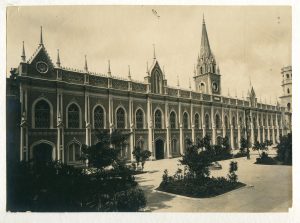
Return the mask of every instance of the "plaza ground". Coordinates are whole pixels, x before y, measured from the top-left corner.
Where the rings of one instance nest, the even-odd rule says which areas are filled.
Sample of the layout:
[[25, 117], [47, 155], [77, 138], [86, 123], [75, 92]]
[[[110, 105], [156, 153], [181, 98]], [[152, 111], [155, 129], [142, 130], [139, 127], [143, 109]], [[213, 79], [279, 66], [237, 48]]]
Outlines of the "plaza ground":
[[[157, 212], [287, 212], [292, 204], [292, 167], [281, 165], [258, 165], [254, 164], [257, 154], [252, 153], [250, 161], [244, 158], [233, 159], [238, 162], [238, 169], [237, 174], [240, 182], [246, 183], [245, 187], [211, 198], [191, 198], [162, 192], [154, 190], [159, 186], [162, 179], [163, 171], [167, 168], [169, 175], [173, 175], [179, 166], [178, 158], [153, 161], [146, 162], [145, 167], [146, 174], [136, 175], [136, 178], [142, 188], [145, 192], [147, 199], [147, 206], [146, 211]], [[211, 176], [226, 176], [228, 173], [230, 160], [226, 160], [218, 162], [224, 167], [220, 170], [211, 170]]]

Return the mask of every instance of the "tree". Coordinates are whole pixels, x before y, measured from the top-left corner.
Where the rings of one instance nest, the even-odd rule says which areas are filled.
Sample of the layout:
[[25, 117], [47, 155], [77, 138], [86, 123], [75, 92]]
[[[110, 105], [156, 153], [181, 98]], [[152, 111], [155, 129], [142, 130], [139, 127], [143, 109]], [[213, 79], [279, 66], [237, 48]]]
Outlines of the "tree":
[[229, 172], [228, 177], [230, 182], [235, 183], [237, 182], [238, 178], [238, 177], [235, 172], [239, 169], [238, 168], [237, 162], [231, 161], [230, 164]]
[[241, 137], [240, 142], [240, 153], [245, 154], [246, 150], [247, 149], [249, 145], [247, 139], [246, 139], [243, 137]]
[[222, 139], [222, 148], [228, 153], [230, 153], [230, 145], [228, 136], [227, 135], [223, 138]]
[[258, 151], [259, 157], [261, 157], [261, 155], [260, 151], [264, 151], [268, 150], [268, 146], [267, 148], [266, 143], [261, 143], [257, 141], [254, 143], [252, 150], [253, 149], [254, 151]]
[[291, 165], [292, 163], [292, 133], [290, 133], [285, 136], [283, 136], [280, 138], [280, 142], [277, 147], [277, 158], [278, 160], [283, 162], [283, 163]]
[[136, 147], [135, 147], [132, 153], [136, 161], [138, 167], [141, 162], [142, 168], [143, 171], [144, 167], [144, 166], [147, 159], [151, 156], [151, 152], [148, 150], [143, 150], [138, 146]]

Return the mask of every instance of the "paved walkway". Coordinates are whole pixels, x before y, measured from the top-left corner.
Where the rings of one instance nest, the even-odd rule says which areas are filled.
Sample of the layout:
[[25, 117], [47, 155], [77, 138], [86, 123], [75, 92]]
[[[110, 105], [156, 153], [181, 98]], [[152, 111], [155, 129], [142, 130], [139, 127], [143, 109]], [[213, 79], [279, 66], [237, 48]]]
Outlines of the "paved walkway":
[[[254, 165], [256, 155], [251, 155], [251, 161], [244, 158], [235, 159], [238, 163], [238, 169], [237, 173], [239, 180], [248, 186], [224, 194], [213, 198], [191, 198], [162, 193], [154, 190], [158, 187], [161, 181], [164, 169], [168, 169], [169, 175], [173, 175], [178, 167], [178, 158], [146, 162], [145, 169], [148, 173], [137, 175], [136, 178], [142, 188], [145, 192], [147, 197], [148, 205], [147, 210], [154, 212], [241, 212], [286, 212], [292, 203], [292, 170], [291, 166], [267, 165]], [[215, 170], [211, 171], [211, 175], [216, 176], [226, 176], [228, 172], [230, 160], [218, 162], [223, 166], [223, 170]]]

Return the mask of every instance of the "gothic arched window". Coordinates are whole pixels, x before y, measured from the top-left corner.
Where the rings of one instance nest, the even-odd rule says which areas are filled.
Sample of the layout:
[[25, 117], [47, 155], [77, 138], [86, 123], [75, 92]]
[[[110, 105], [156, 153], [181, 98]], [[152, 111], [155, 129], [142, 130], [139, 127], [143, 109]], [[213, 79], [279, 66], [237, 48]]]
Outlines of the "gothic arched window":
[[104, 127], [104, 111], [102, 107], [101, 106], [97, 106], [94, 111], [94, 128], [99, 129], [103, 129]]
[[125, 127], [125, 112], [123, 108], [118, 108], [116, 115], [116, 123], [117, 121], [116, 125], [118, 129], [124, 129]]
[[50, 128], [50, 107], [48, 103], [44, 100], [40, 100], [40, 101], [36, 103], [35, 108], [35, 127], [38, 128]]
[[206, 129], [210, 129], [210, 118], [208, 114], [206, 114], [205, 117], [205, 125]]
[[140, 109], [139, 108], [136, 112], [136, 128], [139, 129], [143, 129], [144, 127], [144, 114], [142, 110]]
[[194, 119], [195, 117], [194, 124], [196, 129], [199, 129], [200, 125], [199, 124], [199, 119], [200, 121], [199, 115], [200, 114], [196, 113]]
[[175, 129], [176, 127], [176, 115], [174, 111], [173, 110], [170, 114], [170, 127], [171, 129]]
[[216, 127], [218, 130], [221, 126], [220, 120], [220, 116], [217, 114], [216, 113], [215, 120]]
[[186, 129], [189, 127], [189, 121], [187, 112], [184, 112], [183, 117], [183, 128]]
[[75, 104], [71, 104], [68, 109], [68, 128], [80, 128], [80, 126], [79, 107]]
[[158, 129], [162, 129], [162, 114], [160, 110], [156, 110], [155, 115], [155, 128]]

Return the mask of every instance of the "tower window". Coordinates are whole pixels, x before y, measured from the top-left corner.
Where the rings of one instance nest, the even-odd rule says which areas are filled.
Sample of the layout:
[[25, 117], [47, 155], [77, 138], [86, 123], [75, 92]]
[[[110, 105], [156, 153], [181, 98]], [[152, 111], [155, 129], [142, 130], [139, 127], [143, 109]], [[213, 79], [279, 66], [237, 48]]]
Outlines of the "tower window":
[[287, 92], [289, 95], [290, 93], [290, 89], [288, 87]]
[[291, 108], [291, 104], [289, 102], [287, 105], [287, 109], [289, 112]]
[[286, 78], [289, 79], [289, 74], [286, 74]]

